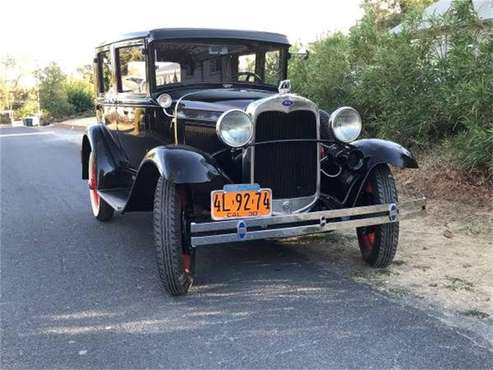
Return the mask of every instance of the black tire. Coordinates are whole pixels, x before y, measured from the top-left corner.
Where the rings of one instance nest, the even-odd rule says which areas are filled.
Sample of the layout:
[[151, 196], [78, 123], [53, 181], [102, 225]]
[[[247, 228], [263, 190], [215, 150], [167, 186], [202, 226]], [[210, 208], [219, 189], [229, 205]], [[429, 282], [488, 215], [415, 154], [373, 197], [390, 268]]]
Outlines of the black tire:
[[155, 191], [153, 217], [155, 242], [157, 255], [157, 263], [160, 280], [163, 286], [171, 296], [176, 296], [185, 295], [193, 283], [194, 255], [185, 250], [183, 243], [183, 230], [186, 222], [184, 208], [185, 197], [183, 192], [180, 192], [174, 184], [160, 176]]
[[[389, 266], [393, 260], [397, 250], [399, 234], [399, 222], [385, 224], [358, 228], [357, 233], [359, 245], [363, 258], [368, 265], [378, 268], [383, 268]], [[397, 192], [394, 179], [388, 165], [378, 165], [370, 175], [360, 197], [359, 205], [370, 205], [390, 203], [397, 203], [398, 199]]]
[[88, 179], [89, 187], [89, 194], [91, 206], [93, 214], [97, 220], [104, 222], [111, 220], [114, 214], [114, 209], [103, 199], [100, 196], [97, 192], [97, 165], [96, 158], [93, 152], [91, 152], [89, 158], [88, 167], [89, 181]]

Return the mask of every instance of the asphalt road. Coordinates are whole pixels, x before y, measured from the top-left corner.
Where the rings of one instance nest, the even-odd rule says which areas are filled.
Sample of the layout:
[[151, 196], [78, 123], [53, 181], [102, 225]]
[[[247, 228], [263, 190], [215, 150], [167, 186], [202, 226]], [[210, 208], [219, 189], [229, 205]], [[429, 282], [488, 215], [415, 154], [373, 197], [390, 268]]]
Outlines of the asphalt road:
[[1, 368], [344, 368], [492, 368], [493, 352], [470, 339], [471, 333], [447, 326], [428, 312], [394, 301], [364, 285], [353, 282], [337, 269], [316, 262], [317, 249], [265, 242], [249, 245], [218, 247], [200, 250], [198, 256], [197, 284], [188, 296], [176, 299], [166, 296], [157, 281], [150, 214], [130, 214], [116, 217], [108, 224], [98, 223], [91, 215], [86, 182], [80, 179], [79, 132], [54, 128], [0, 128], [1, 228]]

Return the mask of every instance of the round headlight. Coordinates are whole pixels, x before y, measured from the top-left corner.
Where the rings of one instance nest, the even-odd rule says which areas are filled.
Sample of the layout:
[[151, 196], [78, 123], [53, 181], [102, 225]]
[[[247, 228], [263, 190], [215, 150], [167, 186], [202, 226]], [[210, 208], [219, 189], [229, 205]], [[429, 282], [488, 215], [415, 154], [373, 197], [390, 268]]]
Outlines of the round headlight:
[[253, 125], [251, 119], [244, 111], [237, 109], [233, 109], [223, 113], [219, 118], [216, 125], [216, 131], [219, 138], [227, 145], [233, 147], [240, 147], [246, 145], [251, 139], [253, 135]]
[[161, 107], [165, 109], [170, 107], [172, 104], [172, 98], [170, 95], [166, 94], [161, 94], [157, 99], [158, 103]]
[[361, 118], [359, 114], [354, 108], [348, 107], [341, 107], [332, 113], [329, 120], [332, 130], [336, 138], [341, 141], [348, 143], [353, 141], [358, 138], [361, 132], [362, 126], [362, 122]]

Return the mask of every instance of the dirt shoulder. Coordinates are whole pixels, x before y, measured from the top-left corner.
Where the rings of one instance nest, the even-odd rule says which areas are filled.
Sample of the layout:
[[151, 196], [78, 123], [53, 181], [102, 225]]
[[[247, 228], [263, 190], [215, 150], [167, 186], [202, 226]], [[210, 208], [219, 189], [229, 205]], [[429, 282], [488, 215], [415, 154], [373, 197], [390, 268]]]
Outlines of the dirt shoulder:
[[444, 219], [437, 220], [432, 210], [426, 217], [401, 223], [399, 249], [393, 264], [387, 269], [375, 270], [360, 266], [353, 273], [354, 279], [370, 281], [380, 288], [399, 295], [412, 294], [460, 315], [482, 320], [493, 318], [493, 249], [491, 239], [492, 212], [487, 210], [472, 214], [465, 211], [466, 207], [454, 202], [438, 201], [431, 200], [427, 208], [437, 208], [448, 209], [456, 207], [463, 210], [465, 217], [461, 220], [448, 221]]
[[400, 248], [394, 265], [388, 269], [392, 277], [391, 284], [397, 288], [403, 287], [460, 315], [480, 319], [493, 319], [493, 180], [478, 176], [465, 175], [445, 164], [424, 156], [420, 170], [413, 171], [397, 171], [396, 176], [400, 193], [406, 196], [422, 194], [428, 198], [427, 215], [409, 222], [401, 222]]
[[350, 231], [296, 240], [297, 244], [309, 244], [317, 250], [318, 263], [330, 263], [332, 268], [339, 268], [356, 281], [366, 283], [398, 299], [429, 307], [437, 315], [459, 326], [474, 330], [493, 345], [493, 184], [483, 179], [471, 180], [460, 174], [425, 158], [420, 170], [394, 171], [397, 181], [401, 200], [423, 195], [427, 197], [427, 215], [418, 218], [401, 222], [399, 247], [393, 264], [385, 269], [372, 269], [362, 261], [355, 233]]
[[392, 266], [382, 272], [374, 271], [363, 273], [360, 278], [379, 283], [387, 290], [405, 294], [409, 292], [425, 301], [442, 308], [447, 312], [459, 318], [481, 321], [489, 324], [486, 328], [490, 328], [489, 340], [493, 341], [492, 325], [493, 321], [493, 180], [473, 174], [464, 174], [442, 160], [437, 160], [429, 155], [421, 158], [421, 169], [413, 171], [396, 171], [396, 177], [400, 193], [408, 197], [418, 194], [423, 194], [428, 198], [427, 213], [425, 217], [401, 223], [400, 246], [395, 262]]

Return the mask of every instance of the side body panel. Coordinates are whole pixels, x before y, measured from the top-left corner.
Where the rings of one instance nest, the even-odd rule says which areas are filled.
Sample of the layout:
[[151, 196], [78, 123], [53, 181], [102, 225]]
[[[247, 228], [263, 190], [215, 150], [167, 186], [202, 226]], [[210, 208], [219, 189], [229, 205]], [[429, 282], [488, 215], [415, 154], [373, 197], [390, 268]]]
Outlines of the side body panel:
[[136, 171], [147, 153], [154, 148], [159, 146], [171, 144], [170, 131], [171, 120], [162, 113], [162, 109], [153, 105], [151, 100], [147, 98], [139, 98], [127, 96], [120, 99], [117, 106], [118, 134], [119, 141], [128, 159], [131, 171]]

